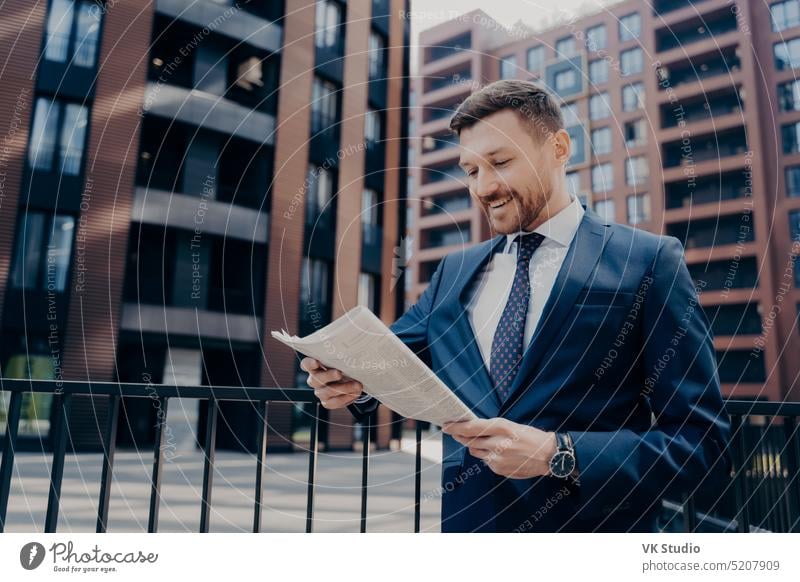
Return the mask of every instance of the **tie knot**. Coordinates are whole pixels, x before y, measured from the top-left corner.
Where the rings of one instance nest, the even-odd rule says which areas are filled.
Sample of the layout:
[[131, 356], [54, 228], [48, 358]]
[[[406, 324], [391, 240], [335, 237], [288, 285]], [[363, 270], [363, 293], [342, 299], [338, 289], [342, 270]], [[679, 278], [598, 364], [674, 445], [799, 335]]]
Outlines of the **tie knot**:
[[539, 233], [535, 232], [517, 236], [518, 248], [517, 262], [524, 261], [529, 262], [533, 254], [545, 237]]

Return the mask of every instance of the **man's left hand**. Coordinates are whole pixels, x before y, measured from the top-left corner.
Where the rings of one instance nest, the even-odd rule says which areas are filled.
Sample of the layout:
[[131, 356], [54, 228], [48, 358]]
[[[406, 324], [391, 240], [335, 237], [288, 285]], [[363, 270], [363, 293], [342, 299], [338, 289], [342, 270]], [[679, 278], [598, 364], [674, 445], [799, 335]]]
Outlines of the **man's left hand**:
[[468, 447], [471, 455], [484, 461], [493, 472], [504, 477], [523, 479], [549, 474], [549, 461], [558, 448], [554, 432], [546, 432], [534, 427], [520, 424], [499, 417], [490, 419], [483, 419], [446, 423], [442, 428], [443, 432], [452, 436], [456, 441]]

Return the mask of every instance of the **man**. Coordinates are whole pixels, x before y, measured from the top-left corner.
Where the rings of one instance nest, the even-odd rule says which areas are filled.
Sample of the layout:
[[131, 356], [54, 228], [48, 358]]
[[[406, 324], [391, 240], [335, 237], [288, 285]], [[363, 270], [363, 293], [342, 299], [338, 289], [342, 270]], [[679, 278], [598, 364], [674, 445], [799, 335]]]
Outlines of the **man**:
[[[472, 197], [482, 206], [497, 237], [443, 257], [419, 301], [390, 327], [480, 418], [443, 426], [442, 531], [656, 531], [662, 496], [680, 501], [684, 493], [718, 485], [731, 470], [727, 446], [730, 426], [723, 409], [711, 334], [678, 240], [607, 222], [577, 201], [566, 189], [565, 172], [571, 146], [557, 102], [547, 91], [530, 82], [506, 80], [494, 83], [467, 97], [451, 119], [450, 128], [459, 135], [461, 162]], [[378, 403], [362, 393], [362, 385], [305, 357], [301, 364], [323, 406], [331, 410], [347, 406], [358, 417], [374, 410]]]

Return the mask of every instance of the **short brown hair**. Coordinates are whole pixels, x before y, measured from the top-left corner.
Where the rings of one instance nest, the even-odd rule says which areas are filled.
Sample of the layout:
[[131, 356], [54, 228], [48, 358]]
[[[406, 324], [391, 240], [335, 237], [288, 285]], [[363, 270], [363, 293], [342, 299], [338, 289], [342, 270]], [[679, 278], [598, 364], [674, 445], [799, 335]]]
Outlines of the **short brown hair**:
[[535, 139], [542, 141], [564, 127], [563, 115], [555, 97], [543, 87], [530, 81], [514, 80], [501, 80], [489, 84], [467, 97], [460, 105], [451, 119], [449, 125], [450, 129], [459, 136], [462, 129], [470, 127], [488, 115], [507, 109], [514, 110], [520, 118], [529, 128]]

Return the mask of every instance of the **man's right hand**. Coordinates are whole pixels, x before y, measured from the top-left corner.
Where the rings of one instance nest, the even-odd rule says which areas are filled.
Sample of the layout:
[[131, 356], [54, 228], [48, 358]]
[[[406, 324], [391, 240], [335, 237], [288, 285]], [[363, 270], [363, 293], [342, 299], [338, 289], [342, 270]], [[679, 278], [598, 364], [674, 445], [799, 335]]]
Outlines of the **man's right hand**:
[[344, 375], [339, 369], [325, 369], [317, 359], [306, 357], [301, 360], [300, 367], [309, 374], [307, 384], [314, 389], [315, 394], [324, 408], [331, 410], [344, 408], [352, 403], [362, 395], [363, 385], [359, 382]]

